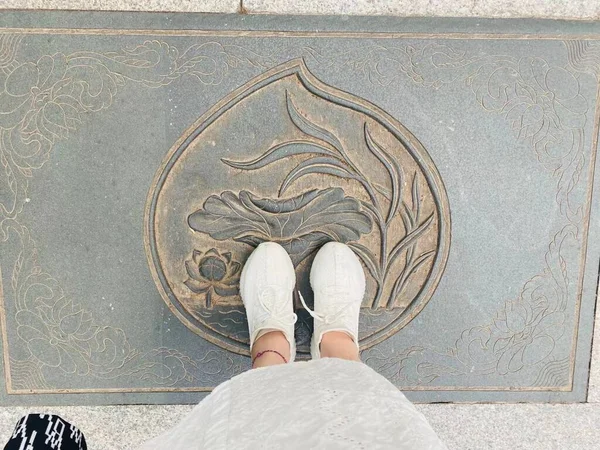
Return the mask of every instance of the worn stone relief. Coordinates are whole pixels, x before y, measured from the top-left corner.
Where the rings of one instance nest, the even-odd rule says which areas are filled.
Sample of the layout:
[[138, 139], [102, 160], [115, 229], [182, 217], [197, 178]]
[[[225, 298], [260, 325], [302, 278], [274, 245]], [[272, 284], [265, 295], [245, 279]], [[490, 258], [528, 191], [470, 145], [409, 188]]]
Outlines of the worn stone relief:
[[[363, 261], [370, 279], [363, 310], [368, 319], [363, 320], [360, 339], [363, 348], [373, 345], [398, 330], [420, 311], [432, 294], [445, 264], [449, 246], [449, 210], [443, 185], [434, 165], [419, 142], [406, 130], [372, 105], [323, 85], [312, 76], [300, 59], [275, 68], [248, 83], [242, 92], [236, 91], [214, 115], [210, 113], [186, 134], [184, 146], [176, 146], [166, 160], [166, 170], [157, 174], [156, 189], [150, 198], [149, 250], [166, 300], [181, 305], [189, 327], [219, 344], [222, 334], [227, 339], [226, 348], [247, 353], [248, 339], [242, 303], [235, 287], [239, 273], [239, 264], [257, 244], [266, 241], [277, 241], [287, 249], [306, 286], [308, 275], [308, 260], [321, 245], [332, 240], [348, 243]], [[258, 108], [273, 112], [273, 121], [282, 121], [268, 148], [245, 146], [229, 139], [223, 131], [221, 142], [211, 130], [240, 126], [248, 122], [246, 114]], [[204, 175], [212, 177], [204, 185], [213, 185], [223, 179], [223, 190], [194, 193], [185, 167], [193, 166], [191, 153], [214, 152], [235, 147], [243, 154], [220, 160]], [[160, 238], [172, 232], [171, 214], [186, 215], [195, 248], [182, 250], [193, 256], [191, 260], [176, 251], [172, 240]], [[298, 322], [299, 350], [308, 355], [310, 330], [305, 319]], [[235, 176], [240, 172], [271, 181], [268, 188], [244, 189], [255, 179]], [[189, 209], [179, 193], [186, 187], [193, 193]], [[174, 269], [185, 261], [185, 273]], [[182, 279], [192, 294], [181, 289]], [[360, 131], [349, 137], [349, 128]]]
[[[405, 74], [417, 83], [437, 89], [448, 83], [461, 83], [473, 92], [475, 99], [485, 111], [497, 114], [509, 123], [516, 139], [527, 143], [535, 153], [540, 164], [552, 173], [556, 180], [556, 201], [564, 218], [564, 224], [551, 241], [541, 271], [525, 284], [519, 297], [508, 300], [487, 323], [465, 330], [448, 350], [414, 346], [392, 355], [382, 353], [376, 348], [363, 353], [365, 360], [397, 383], [410, 386], [426, 385], [443, 376], [454, 377], [476, 374], [507, 374], [517, 372], [528, 366], [539, 366], [539, 375], [532, 385], [537, 387], [542, 379], [551, 387], [570, 389], [574, 355], [554, 355], [555, 342], [565, 334], [566, 309], [574, 307], [576, 300], [569, 292], [569, 286], [575, 284], [578, 270], [567, 264], [561, 253], [564, 249], [580, 244], [588, 218], [584, 204], [585, 198], [576, 198], [574, 193], [586, 166], [584, 151], [584, 130], [588, 117], [588, 102], [580, 93], [578, 71], [588, 71], [592, 53], [597, 68], [597, 50], [589, 44], [566, 42], [570, 65], [563, 67], [552, 67], [544, 59], [536, 57], [520, 58], [492, 56], [488, 55], [471, 57], [446, 45], [430, 44], [419, 49], [409, 46], [398, 48], [377, 47], [359, 57], [354, 54], [344, 55], [341, 62], [363, 72], [372, 83], [386, 85]], [[387, 72], [379, 70], [384, 59], [393, 69]]]
[[[540, 389], [568, 389], [572, 382], [573, 354], [555, 354], [556, 343], [572, 327], [565, 318], [578, 312], [578, 300], [572, 293], [581, 275], [562, 255], [563, 249], [582, 244], [590, 214], [577, 188], [588, 165], [583, 146], [590, 107], [578, 88], [580, 73], [598, 74], [600, 54], [592, 43], [564, 42], [569, 54], [564, 67], [551, 66], [541, 58], [486, 55], [471, 56], [450, 46], [426, 43], [421, 46], [368, 46], [343, 54], [330, 55], [303, 47], [305, 62], [351, 68], [375, 86], [387, 86], [403, 78], [433, 89], [461, 82], [483, 109], [509, 122], [515, 138], [528, 144], [541, 164], [556, 180], [556, 200], [564, 221], [549, 243], [545, 259], [516, 298], [508, 299], [488, 321], [464, 330], [446, 350], [419, 345], [385, 354], [376, 344], [394, 335], [423, 310], [442, 276], [450, 244], [450, 209], [441, 177], [423, 145], [400, 123], [374, 105], [319, 81], [301, 59], [284, 62], [272, 55], [260, 55], [242, 47], [208, 41], [182, 50], [161, 40], [148, 40], [136, 47], [104, 53], [85, 52], [45, 55], [34, 61], [19, 61], [17, 57], [23, 35], [1, 34], [0, 43], [0, 246], [16, 241], [21, 249], [17, 260], [0, 268], [10, 274], [10, 285], [3, 285], [4, 298], [11, 298], [18, 341], [7, 340], [5, 311], [2, 307], [5, 356], [13, 345], [21, 349], [19, 358], [10, 357], [6, 388], [13, 391], [57, 389], [46, 380], [47, 371], [116, 380], [134, 378], [157, 390], [175, 389], [182, 380], [205, 388], [242, 370], [226, 352], [210, 351], [199, 361], [169, 347], [140, 352], [128, 338], [126, 330], [105, 325], [60, 287], [60, 274], [50, 274], [38, 263], [35, 239], [18, 218], [29, 198], [29, 182], [50, 158], [54, 144], [76, 133], [82, 114], [101, 114], [130, 82], [157, 90], [187, 76], [198, 80], [200, 86], [220, 84], [233, 69], [251, 67], [256, 77], [212, 108], [174, 145], [149, 192], [146, 219], [146, 249], [155, 280], [168, 306], [187, 326], [215, 344], [237, 353], [247, 354], [248, 338], [237, 288], [243, 262], [255, 244], [273, 239], [288, 249], [301, 274], [300, 288], [306, 290], [306, 273], [315, 250], [330, 239], [348, 243], [361, 258], [368, 276], [368, 293], [363, 304], [360, 335], [364, 360], [400, 386], [421, 387], [473, 373], [505, 375], [533, 366], [540, 369], [531, 386]], [[218, 189], [198, 187], [172, 214], [164, 211], [179, 186], [189, 186], [194, 177], [177, 166], [201, 157], [207, 146], [233, 139], [214, 131], [244, 119], [250, 101], [269, 106], [275, 112], [271, 139], [249, 138], [244, 152], [215, 155], [213, 177], [226, 181]], [[306, 353], [311, 326], [307, 316], [301, 316], [297, 328], [299, 351]], [[170, 247], [165, 233], [175, 220], [180, 222], [182, 238]]]

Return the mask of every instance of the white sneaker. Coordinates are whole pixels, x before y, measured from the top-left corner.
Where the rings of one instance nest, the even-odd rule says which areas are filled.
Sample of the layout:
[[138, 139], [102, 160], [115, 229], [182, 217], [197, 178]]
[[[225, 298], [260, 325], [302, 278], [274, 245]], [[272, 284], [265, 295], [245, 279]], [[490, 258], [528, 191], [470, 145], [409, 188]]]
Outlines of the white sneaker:
[[320, 345], [323, 335], [330, 331], [340, 331], [345, 332], [351, 336], [358, 347], [358, 329], [360, 308], [364, 297], [366, 283], [364, 271], [358, 258], [347, 245], [336, 242], [331, 242], [324, 245], [317, 254], [312, 265], [310, 276], [310, 281], [314, 294], [314, 312], [309, 309], [301, 296], [303, 305], [314, 319], [314, 330], [311, 343], [311, 352], [313, 359], [320, 358]]
[[240, 294], [246, 310], [250, 336], [250, 348], [263, 330], [277, 330], [282, 332], [290, 344], [290, 362], [295, 360], [296, 348], [294, 336], [294, 326], [298, 317], [294, 314], [293, 293], [296, 282], [294, 266], [289, 256], [283, 247], [276, 243], [267, 242], [259, 245], [252, 253], [244, 265], [240, 281]]

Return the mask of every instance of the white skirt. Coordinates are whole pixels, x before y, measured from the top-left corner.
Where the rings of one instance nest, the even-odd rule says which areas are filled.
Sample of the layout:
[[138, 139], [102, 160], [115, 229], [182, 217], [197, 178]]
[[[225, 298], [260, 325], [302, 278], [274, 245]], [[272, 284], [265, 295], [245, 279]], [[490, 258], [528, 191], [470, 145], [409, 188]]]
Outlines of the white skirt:
[[395, 386], [364, 364], [331, 358], [261, 368], [248, 371], [222, 384], [203, 400], [175, 427], [142, 446], [141, 450], [158, 449], [162, 450], [281, 449], [409, 449], [413, 450], [446, 449], [426, 420]]

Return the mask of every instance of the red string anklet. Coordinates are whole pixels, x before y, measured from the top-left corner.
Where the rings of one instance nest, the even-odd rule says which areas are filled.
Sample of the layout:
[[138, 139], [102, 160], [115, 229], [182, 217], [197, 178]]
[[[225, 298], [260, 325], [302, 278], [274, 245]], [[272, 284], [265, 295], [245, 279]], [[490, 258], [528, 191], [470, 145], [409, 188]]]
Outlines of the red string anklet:
[[287, 359], [279, 352], [275, 350], [268, 349], [257, 353], [253, 360], [252, 361], [252, 366], [253, 366], [256, 360], [262, 356], [267, 353], [274, 353], [281, 357], [285, 363], [288, 363]]

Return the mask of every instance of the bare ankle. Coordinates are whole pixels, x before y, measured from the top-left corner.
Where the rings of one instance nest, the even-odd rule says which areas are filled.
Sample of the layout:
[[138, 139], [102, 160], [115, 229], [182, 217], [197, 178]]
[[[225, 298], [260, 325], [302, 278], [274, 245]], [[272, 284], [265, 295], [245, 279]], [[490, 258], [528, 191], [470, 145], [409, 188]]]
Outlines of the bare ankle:
[[356, 344], [350, 335], [341, 331], [331, 331], [323, 334], [320, 345], [321, 356], [326, 357], [337, 358], [355, 361], [360, 361], [358, 349]]
[[266, 333], [255, 341], [252, 350], [252, 354], [253, 368], [264, 367], [274, 365], [283, 364], [290, 361], [290, 344], [283, 333], [280, 331], [274, 330]]

